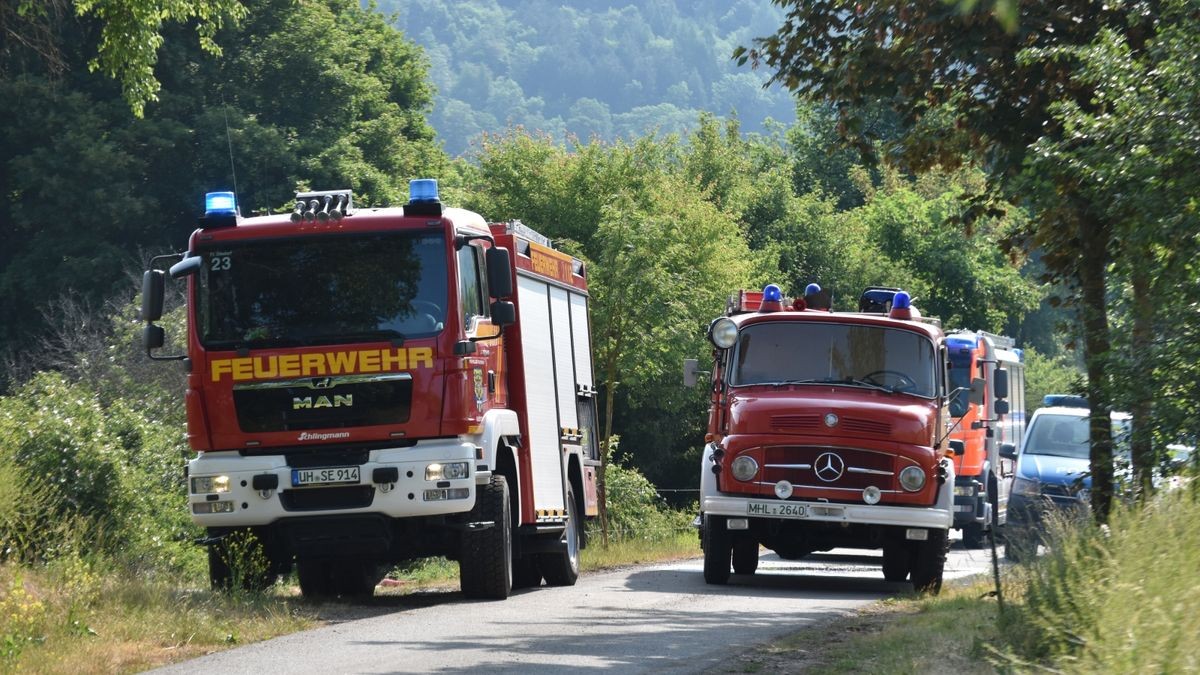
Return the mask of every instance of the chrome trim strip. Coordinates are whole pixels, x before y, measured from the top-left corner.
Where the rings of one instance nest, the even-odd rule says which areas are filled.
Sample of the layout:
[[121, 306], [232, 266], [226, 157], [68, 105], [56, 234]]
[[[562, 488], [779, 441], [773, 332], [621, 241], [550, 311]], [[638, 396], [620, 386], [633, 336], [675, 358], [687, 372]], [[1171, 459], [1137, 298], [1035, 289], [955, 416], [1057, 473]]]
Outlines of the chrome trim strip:
[[[836, 490], [857, 493], [861, 493], [863, 488], [853, 488], [831, 487], [823, 485], [811, 485], [793, 484], [793, 489]], [[774, 486], [778, 482], [757, 481], [752, 484], [764, 486]], [[881, 494], [905, 494], [898, 490], [880, 490]], [[763, 498], [761, 496], [753, 498]]]
[[805, 470], [813, 468], [811, 464], [765, 464], [764, 468], [798, 469]]
[[[262, 390], [292, 388], [304, 388], [316, 390], [328, 389], [341, 385], [412, 380], [411, 373], [392, 373], [394, 374], [370, 375], [320, 376], [307, 377], [285, 380], [277, 380], [239, 384], [234, 385], [233, 390]], [[317, 386], [317, 381], [326, 382], [324, 386]]]
[[846, 472], [851, 473], [892, 476], [895, 474], [889, 471], [878, 470], [856, 467], [846, 467]]

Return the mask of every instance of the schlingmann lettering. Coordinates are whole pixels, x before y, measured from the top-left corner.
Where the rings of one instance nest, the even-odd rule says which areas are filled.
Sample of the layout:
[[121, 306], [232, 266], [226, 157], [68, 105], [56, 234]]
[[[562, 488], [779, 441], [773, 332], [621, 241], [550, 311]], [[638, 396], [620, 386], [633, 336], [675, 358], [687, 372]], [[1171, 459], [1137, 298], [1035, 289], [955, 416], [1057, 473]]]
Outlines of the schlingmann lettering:
[[210, 362], [211, 380], [216, 383], [227, 376], [234, 381], [297, 377], [311, 377], [355, 373], [367, 373], [401, 371], [412, 369], [433, 367], [433, 350], [429, 347], [403, 348], [279, 355], [215, 359]]
[[302, 441], [309, 440], [328, 440], [349, 438], [350, 434], [349, 432], [314, 433], [303, 432], [299, 435], [298, 440]]

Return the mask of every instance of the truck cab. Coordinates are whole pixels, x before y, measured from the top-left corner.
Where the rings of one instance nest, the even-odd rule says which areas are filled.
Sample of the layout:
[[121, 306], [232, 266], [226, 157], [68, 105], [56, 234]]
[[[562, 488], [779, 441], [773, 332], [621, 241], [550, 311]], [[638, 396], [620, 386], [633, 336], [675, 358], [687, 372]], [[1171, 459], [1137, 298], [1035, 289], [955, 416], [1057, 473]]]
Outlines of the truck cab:
[[[754, 574], [760, 544], [789, 560], [837, 547], [883, 549], [883, 575], [890, 581], [910, 580], [916, 589], [935, 592], [940, 588], [952, 517], [954, 470], [948, 443], [948, 386], [944, 337], [935, 320], [921, 318], [905, 292], [887, 288], [882, 312], [833, 312], [814, 283], [802, 297], [786, 300], [778, 287], [771, 284], [760, 293], [743, 291], [732, 297], [726, 315], [713, 320], [708, 333], [714, 348], [709, 380], [711, 407], [701, 466], [700, 524], [706, 582], [723, 585], [733, 573]], [[697, 362], [685, 364], [685, 375], [697, 376]]]

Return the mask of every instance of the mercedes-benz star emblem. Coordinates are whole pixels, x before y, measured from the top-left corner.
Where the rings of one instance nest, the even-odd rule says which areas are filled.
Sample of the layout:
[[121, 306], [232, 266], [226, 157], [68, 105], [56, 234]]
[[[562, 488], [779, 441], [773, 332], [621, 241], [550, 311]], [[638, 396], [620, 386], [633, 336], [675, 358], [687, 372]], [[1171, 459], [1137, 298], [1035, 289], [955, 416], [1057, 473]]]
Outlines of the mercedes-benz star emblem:
[[844, 462], [840, 456], [830, 451], [819, 456], [814, 464], [814, 470], [818, 478], [825, 482], [831, 482], [835, 481], [842, 476], [845, 467]]
[[834, 427], [838, 424], [839, 420], [838, 416], [834, 413], [830, 412], [832, 413], [827, 413], [824, 417], [824, 422], [827, 427]]

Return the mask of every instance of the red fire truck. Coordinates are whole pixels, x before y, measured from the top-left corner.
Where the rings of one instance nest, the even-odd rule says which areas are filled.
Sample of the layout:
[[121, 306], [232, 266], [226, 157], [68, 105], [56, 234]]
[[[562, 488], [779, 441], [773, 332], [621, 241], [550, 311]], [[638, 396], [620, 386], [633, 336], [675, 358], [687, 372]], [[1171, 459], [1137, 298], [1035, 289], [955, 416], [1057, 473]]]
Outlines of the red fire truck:
[[[488, 225], [478, 214], [441, 205], [435, 180], [412, 180], [410, 201], [401, 208], [355, 208], [350, 190], [299, 193], [292, 214], [241, 218], [234, 193], [213, 193], [184, 254], [157, 257], [143, 279], [144, 341], [150, 358], [183, 360], [187, 373], [187, 438], [196, 454], [186, 468], [191, 518], [206, 529], [211, 582], [216, 586], [264, 586], [295, 567], [304, 596], [369, 596], [390, 566], [415, 557], [444, 556], [459, 561], [463, 594], [477, 598], [505, 599], [514, 587], [575, 583], [587, 517], [597, 515], [596, 473], [599, 465], [585, 267], [520, 222]], [[165, 331], [153, 322], [161, 317], [166, 275], [159, 267], [174, 257], [169, 276], [187, 279], [187, 354], [161, 356]], [[255, 546], [266, 565], [247, 574], [233, 548]]]
[[976, 548], [982, 547], [987, 530], [999, 531], [1007, 521], [1007, 505], [1015, 466], [1014, 456], [1023, 436], [1025, 423], [1023, 355], [1011, 338], [988, 332], [954, 332], [946, 338], [949, 355], [951, 388], [968, 388], [973, 381], [982, 382], [982, 403], [971, 403], [967, 397], [955, 397], [950, 404], [950, 415], [956, 419], [951, 438], [962, 441], [963, 453], [955, 456], [955, 526], [962, 529], [964, 547]]
[[[827, 292], [812, 283], [802, 297], [788, 301], [773, 283], [760, 293], [741, 291], [730, 300], [727, 314], [712, 321], [707, 334], [714, 347], [710, 383], [711, 407], [701, 469], [700, 524], [706, 582], [726, 584], [732, 573], [754, 574], [761, 544], [789, 560], [837, 547], [882, 549], [882, 573], [888, 581], [910, 581], [918, 591], [940, 591], [952, 518], [954, 471], [947, 435], [949, 430], [946, 344], [936, 320], [920, 318], [907, 293], [893, 289], [869, 289], [860, 299], [860, 312], [832, 312]], [[698, 362], [685, 361], [685, 384], [696, 383]]]

